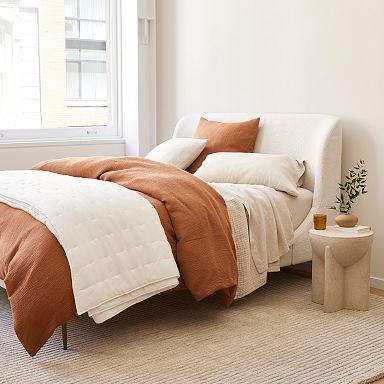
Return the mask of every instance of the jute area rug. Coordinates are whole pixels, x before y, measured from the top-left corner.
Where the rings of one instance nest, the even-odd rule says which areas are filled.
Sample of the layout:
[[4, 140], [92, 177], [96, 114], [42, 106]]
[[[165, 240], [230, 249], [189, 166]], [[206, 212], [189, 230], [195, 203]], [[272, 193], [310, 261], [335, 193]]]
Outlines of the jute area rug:
[[35, 357], [31, 359], [22, 348], [13, 332], [9, 305], [5, 293], [0, 291], [0, 383], [234, 383], [333, 383], [353, 383], [370, 382], [384, 373], [384, 297], [371, 296], [371, 308], [369, 312], [357, 312], [344, 310], [331, 314], [323, 313], [322, 306], [311, 302], [311, 280], [282, 272], [270, 275], [268, 284], [247, 297], [237, 301], [229, 308], [224, 307], [219, 297], [212, 297], [200, 303], [195, 302], [188, 293], [169, 294], [152, 298], [131, 308], [108, 322], [98, 325], [86, 316], [77, 317], [69, 323], [69, 351], [62, 351], [59, 331]]

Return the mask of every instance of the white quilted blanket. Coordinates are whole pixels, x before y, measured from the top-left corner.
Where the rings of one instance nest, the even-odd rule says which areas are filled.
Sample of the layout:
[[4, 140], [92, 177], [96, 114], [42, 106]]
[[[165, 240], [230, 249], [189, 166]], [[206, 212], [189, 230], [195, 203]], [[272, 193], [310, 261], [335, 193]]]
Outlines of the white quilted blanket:
[[16, 208], [24, 210], [46, 225], [59, 241], [67, 256], [71, 271], [73, 289], [78, 315], [87, 312], [97, 322], [102, 322], [134, 304], [158, 293], [177, 286], [179, 273], [170, 247], [156, 211], [147, 200], [135, 192], [114, 183], [98, 180], [66, 176], [43, 171], [27, 170], [29, 171], [0, 171], [0, 201]]

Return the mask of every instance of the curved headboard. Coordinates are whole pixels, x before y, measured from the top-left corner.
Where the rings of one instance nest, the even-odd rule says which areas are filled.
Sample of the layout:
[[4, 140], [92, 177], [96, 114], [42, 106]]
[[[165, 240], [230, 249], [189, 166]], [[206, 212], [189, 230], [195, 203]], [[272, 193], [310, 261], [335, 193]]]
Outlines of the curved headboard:
[[211, 120], [226, 122], [244, 121], [260, 116], [260, 126], [254, 151], [259, 153], [286, 154], [298, 159], [304, 159], [306, 167], [304, 178], [303, 187], [314, 192], [313, 207], [321, 209], [332, 204], [338, 192], [338, 185], [341, 173], [341, 152], [342, 134], [340, 121], [336, 116], [313, 114], [285, 114], [237, 113], [205, 113], [184, 116], [177, 124], [172, 137], [193, 137], [201, 116]]

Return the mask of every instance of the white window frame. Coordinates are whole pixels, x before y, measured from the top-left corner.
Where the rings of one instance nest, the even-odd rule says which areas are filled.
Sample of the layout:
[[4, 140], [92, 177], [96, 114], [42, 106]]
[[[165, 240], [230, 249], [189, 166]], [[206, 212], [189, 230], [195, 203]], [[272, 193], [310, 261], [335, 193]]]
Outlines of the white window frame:
[[[122, 79], [121, 64], [124, 44], [123, 43], [124, 37], [121, 33], [121, 22], [122, 18], [126, 19], [127, 13], [133, 5], [137, 16], [137, 5], [135, 1], [127, 1], [132, 5], [127, 7], [127, 3], [122, 7], [122, 0], [110, 0], [109, 8], [110, 20], [114, 21], [109, 23], [107, 44], [109, 44], [110, 54], [108, 65], [110, 66], [109, 75], [108, 89], [110, 103], [109, 114], [111, 125], [107, 126], [56, 127], [54, 128], [14, 128], [6, 129], [0, 128], [0, 145], [24, 142], [25, 143], [31, 143], [53, 141], [66, 141], [96, 139], [123, 139], [123, 133], [121, 113], [122, 109], [122, 96], [120, 88], [120, 83]], [[127, 50], [133, 49], [137, 49], [137, 45], [134, 47], [130, 46]], [[136, 15], [134, 21], [137, 22]]]

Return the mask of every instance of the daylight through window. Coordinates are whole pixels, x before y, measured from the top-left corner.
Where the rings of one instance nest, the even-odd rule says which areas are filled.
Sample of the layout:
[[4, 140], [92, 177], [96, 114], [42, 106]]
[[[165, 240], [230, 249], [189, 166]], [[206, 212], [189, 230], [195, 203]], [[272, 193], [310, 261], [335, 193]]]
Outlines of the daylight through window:
[[66, 39], [66, 62], [67, 84], [67, 95], [68, 105], [82, 105], [86, 106], [107, 105], [107, 92], [106, 31], [106, 7], [105, 0], [65, 0], [65, 15], [66, 23], [65, 27]]
[[110, 126], [111, 86], [110, 78], [111, 58], [109, 33], [111, 13], [108, 0], [0, 0], [0, 129], [25, 128], [56, 128], [94, 126]]

